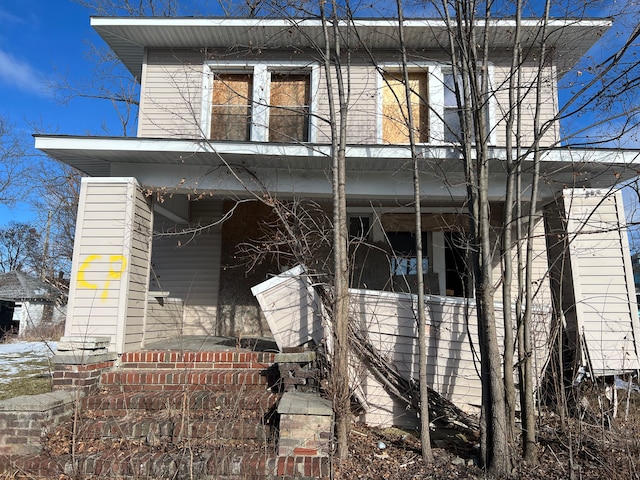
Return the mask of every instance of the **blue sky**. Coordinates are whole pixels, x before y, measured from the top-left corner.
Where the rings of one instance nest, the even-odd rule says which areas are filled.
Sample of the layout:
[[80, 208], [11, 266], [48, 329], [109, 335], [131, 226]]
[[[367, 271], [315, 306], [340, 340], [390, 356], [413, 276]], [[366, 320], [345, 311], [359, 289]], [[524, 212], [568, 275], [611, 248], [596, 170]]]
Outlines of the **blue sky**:
[[[109, 122], [110, 108], [98, 108], [89, 100], [75, 100], [65, 105], [59, 104], [49, 86], [58, 75], [65, 75], [74, 80], [88, 76], [92, 67], [87, 58], [87, 40], [100, 41], [89, 24], [90, 12], [84, 8], [68, 0], [0, 0], [0, 115], [9, 120], [26, 138], [29, 145], [33, 144], [31, 137], [35, 127], [47, 133], [57, 133], [72, 134], [103, 133], [101, 127], [104, 122]], [[33, 218], [33, 214], [23, 204], [11, 209], [0, 206], [0, 225], [11, 220], [21, 221]]]
[[0, 0], [0, 99], [0, 113], [32, 134], [32, 129], [28, 125], [34, 122], [51, 132], [78, 134], [99, 130], [103, 119], [86, 113], [87, 102], [75, 101], [66, 106], [57, 103], [48, 86], [60, 73], [74, 79], [87, 76], [90, 66], [86, 56], [86, 40], [98, 38], [89, 25], [89, 11], [68, 0]]
[[[87, 56], [89, 51], [88, 42], [101, 43], [100, 39], [90, 26], [90, 11], [69, 0], [0, 0], [0, 115], [14, 123], [32, 144], [30, 136], [36, 127], [44, 132], [76, 135], [95, 134], [104, 134], [103, 125], [110, 125], [112, 132], [119, 133], [118, 123], [113, 108], [101, 102], [77, 99], [65, 105], [59, 104], [49, 86], [60, 75], [66, 75], [72, 83], [90, 77], [94, 65]], [[23, 206], [10, 210], [0, 205], [0, 225], [10, 220], [28, 219], [33, 216]], [[590, 53], [597, 56], [603, 47], [610, 53], [611, 42], [603, 42]], [[628, 147], [636, 147], [637, 143], [627, 139]]]

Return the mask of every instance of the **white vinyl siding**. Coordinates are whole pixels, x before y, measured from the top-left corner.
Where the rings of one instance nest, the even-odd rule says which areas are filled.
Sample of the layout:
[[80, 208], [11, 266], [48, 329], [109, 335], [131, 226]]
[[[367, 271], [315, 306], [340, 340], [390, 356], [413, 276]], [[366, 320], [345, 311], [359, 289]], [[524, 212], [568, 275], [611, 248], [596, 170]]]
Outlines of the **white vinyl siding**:
[[595, 375], [600, 376], [635, 370], [640, 367], [637, 352], [638, 315], [628, 243], [621, 192], [610, 192], [591, 189], [565, 190], [563, 194], [565, 206], [575, 308], [578, 330], [583, 336], [588, 361]]
[[140, 188], [136, 188], [135, 193], [132, 230], [125, 239], [130, 241], [129, 279], [128, 300], [126, 315], [127, 320], [124, 335], [124, 350], [129, 351], [138, 348], [142, 345], [145, 325], [147, 296], [149, 276], [153, 214], [150, 199], [146, 197]]
[[[377, 144], [377, 121], [376, 117], [377, 107], [377, 72], [374, 67], [367, 65], [351, 65], [347, 76], [346, 66], [343, 70], [345, 81], [349, 77], [349, 104], [347, 118], [347, 143], [352, 144]], [[330, 143], [331, 139], [329, 107], [325, 70], [321, 68], [318, 97], [318, 122], [317, 139], [318, 143]], [[339, 108], [337, 83], [334, 79], [332, 86], [335, 109]]]
[[140, 96], [140, 108], [138, 126], [138, 136], [152, 138], [202, 138], [200, 127], [200, 108], [202, 92], [202, 69], [203, 55], [195, 52], [181, 52], [177, 54], [173, 52], [152, 50], [148, 54]]
[[[429, 386], [468, 413], [478, 413], [481, 400], [480, 364], [477, 355], [479, 351], [475, 302], [457, 299], [427, 296], [426, 301], [427, 333], [427, 372]], [[394, 365], [404, 377], [418, 379], [419, 371], [415, 296], [361, 290], [351, 290], [350, 302], [352, 311], [362, 321], [361, 327], [366, 328], [371, 341], [382, 354], [394, 360]], [[412, 414], [407, 414], [403, 404], [388, 394], [379, 382], [369, 374], [362, 385], [368, 406], [362, 420], [370, 424], [391, 426], [392, 425], [417, 426], [417, 418]], [[548, 354], [550, 309], [535, 311], [533, 316], [534, 332], [532, 336], [534, 358], [535, 383], [540, 380]], [[502, 325], [504, 308], [499, 304], [495, 304], [495, 317], [498, 328], [499, 343], [503, 341]]]
[[[558, 104], [555, 86], [555, 67], [546, 67], [540, 72], [537, 64], [529, 62], [524, 64], [520, 71], [523, 85], [521, 90], [524, 96], [520, 108], [522, 114], [521, 123], [520, 137], [516, 139], [516, 132], [513, 133], [513, 141], [517, 140], [523, 145], [531, 145], [534, 140], [533, 132], [535, 111], [539, 109], [541, 126], [554, 119], [557, 113]], [[509, 110], [509, 83], [510, 67], [504, 64], [494, 67], [494, 74], [492, 87], [495, 91], [496, 101], [496, 111], [495, 118], [497, 123], [495, 129], [497, 146], [506, 146], [506, 123], [504, 116]], [[559, 125], [556, 120], [541, 138], [541, 146], [556, 146], [559, 139]], [[536, 105], [536, 91], [535, 87], [538, 75], [542, 75], [542, 85], [543, 91], [539, 105]]]
[[[249, 59], [220, 52], [173, 51], [152, 49], [147, 54], [141, 86], [138, 136], [153, 138], [200, 138], [208, 136], [209, 119], [202, 117], [210, 115], [210, 108], [203, 104], [212, 102], [207, 91], [203, 97], [203, 62], [208, 62], [213, 69], [217, 65], [235, 66], [235, 71], [243, 65], [250, 70], [258, 64], [277, 73], [279, 66], [293, 65], [287, 55], [264, 52], [260, 58]], [[380, 75], [373, 65], [353, 63], [343, 69], [345, 81], [349, 81], [348, 144], [374, 144], [380, 142]], [[312, 79], [311, 98], [312, 120], [310, 142], [330, 143], [330, 127], [327, 122], [329, 115], [327, 87], [324, 69], [309, 58], [295, 63], [302, 68], [315, 68], [319, 79]], [[504, 57], [491, 66], [491, 89], [496, 92], [491, 105], [492, 133], [497, 146], [504, 146], [506, 142], [505, 122], [502, 118], [508, 108], [508, 81], [510, 70]], [[542, 70], [544, 92], [539, 106], [542, 124], [552, 119], [557, 111], [557, 94], [555, 88], [555, 67], [551, 66]], [[530, 89], [523, 100], [521, 111], [523, 115], [521, 137], [525, 145], [533, 141], [532, 130], [536, 101], [535, 89]], [[535, 84], [538, 73], [537, 63], [529, 61], [521, 70], [523, 77], [523, 91]], [[559, 136], [557, 121], [545, 134], [541, 142], [542, 146], [555, 145]], [[437, 143], [442, 135], [436, 121], [437, 115], [431, 112], [431, 142]], [[431, 96], [440, 95], [442, 78], [440, 74], [429, 78]], [[253, 140], [266, 140], [265, 122], [258, 122], [253, 126], [259, 138]], [[438, 98], [430, 98], [429, 102], [437, 112], [441, 102]], [[337, 83], [333, 81], [334, 100], [338, 106]], [[447, 65], [435, 63], [434, 75]], [[261, 102], [266, 102], [264, 87], [260, 87]]]
[[[303, 344], [313, 341], [318, 345], [322, 339], [324, 334], [320, 315], [321, 303], [319, 298], [311, 286], [304, 281], [302, 275], [304, 270], [299, 266], [283, 274], [275, 277], [252, 288], [252, 292], [258, 301], [262, 310], [266, 314], [271, 332], [280, 350], [286, 347]], [[291, 322], [291, 311], [296, 311], [296, 321]], [[283, 282], [284, 277], [289, 277]]]
[[148, 299], [144, 338], [144, 346], [147, 347], [149, 343], [176, 338], [180, 334], [182, 330], [184, 310], [182, 300], [177, 298], [157, 298], [150, 295]]
[[120, 353], [140, 347], [144, 322], [151, 236], [150, 224], [152, 215], [149, 201], [143, 194], [134, 178], [82, 178], [70, 287], [68, 314], [65, 332], [66, 336], [107, 336], [111, 338], [110, 350]]
[[[154, 240], [152, 259], [151, 290], [155, 290], [169, 292], [169, 297], [173, 302], [180, 301], [184, 306], [183, 323], [175, 334], [200, 335], [215, 335], [219, 286], [221, 235], [219, 225], [195, 233], [173, 236], [157, 236]], [[202, 201], [191, 203], [191, 227], [208, 225], [219, 220], [222, 215], [222, 201]]]
[[[429, 386], [464, 410], [476, 414], [481, 401], [481, 387], [479, 375], [477, 323], [474, 302], [461, 299], [426, 296], [428, 375]], [[372, 344], [382, 356], [392, 361], [394, 366], [406, 379], [418, 377], [418, 337], [416, 319], [416, 297], [409, 294], [350, 289], [350, 315], [361, 329], [366, 332]], [[313, 339], [317, 342], [322, 335], [321, 308], [308, 278], [301, 276], [302, 268], [296, 267], [253, 288], [279, 348], [297, 346]], [[352, 354], [350, 368], [350, 385], [363, 404], [366, 412], [360, 420], [373, 425], [399, 425], [415, 427], [418, 421], [415, 412], [407, 411], [406, 405], [390, 396]], [[533, 316], [534, 330], [533, 338], [534, 368], [540, 380], [548, 354], [550, 317], [550, 309], [535, 311]], [[503, 318], [501, 304], [495, 304], [496, 321], [499, 327]], [[331, 352], [331, 335], [325, 332], [329, 350]], [[499, 342], [503, 335], [499, 331]]]
[[[543, 218], [536, 218], [535, 223], [533, 237], [532, 280], [535, 287], [533, 291], [534, 296], [533, 301], [534, 306], [544, 308], [550, 308], [552, 304], [551, 291], [551, 287], [548, 274], [549, 268], [544, 223]], [[513, 244], [511, 250], [512, 266], [513, 270], [512, 275], [512, 282], [511, 295], [514, 302], [519, 294], [518, 275], [519, 274], [517, 245]], [[494, 284], [500, 285], [504, 267], [499, 263], [494, 266], [492, 274]], [[523, 235], [524, 240], [521, 247], [524, 253], [526, 250], [526, 230]], [[502, 293], [501, 286], [496, 293], [497, 299], [502, 297]], [[524, 228], [529, 228], [525, 223]], [[495, 241], [499, 240], [494, 237]], [[515, 229], [513, 233], [515, 235]]]

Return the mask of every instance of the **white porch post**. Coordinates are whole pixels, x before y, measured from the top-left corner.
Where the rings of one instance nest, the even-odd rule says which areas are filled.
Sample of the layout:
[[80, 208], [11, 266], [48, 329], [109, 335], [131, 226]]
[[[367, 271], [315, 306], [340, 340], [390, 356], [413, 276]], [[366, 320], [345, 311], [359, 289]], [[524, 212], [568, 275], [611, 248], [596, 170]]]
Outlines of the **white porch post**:
[[86, 344], [99, 337], [109, 337], [109, 350], [118, 354], [140, 347], [143, 335], [149, 277], [152, 224], [152, 210], [150, 198], [145, 197], [135, 178], [82, 178], [76, 229], [65, 336], [68, 342]]

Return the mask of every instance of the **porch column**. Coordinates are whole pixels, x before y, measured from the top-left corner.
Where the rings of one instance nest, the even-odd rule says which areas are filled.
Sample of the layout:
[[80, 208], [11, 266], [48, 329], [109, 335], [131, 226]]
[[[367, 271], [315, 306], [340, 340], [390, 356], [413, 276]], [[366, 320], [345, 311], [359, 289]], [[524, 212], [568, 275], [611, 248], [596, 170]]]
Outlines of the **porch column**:
[[153, 217], [151, 200], [144, 195], [140, 186], [135, 178], [82, 178], [72, 265], [67, 319], [65, 329], [65, 339], [73, 343], [83, 343], [97, 337], [108, 337], [110, 341], [108, 350], [119, 354], [140, 347], [143, 336], [149, 276]]
[[613, 375], [640, 369], [638, 338], [640, 328], [627, 235], [622, 192], [585, 188], [564, 190], [554, 209], [548, 209], [547, 224], [549, 231], [549, 240], [551, 276], [556, 288], [561, 288], [562, 296], [557, 295], [566, 323], [567, 333], [574, 347], [581, 352], [582, 365], [589, 367], [595, 376]]

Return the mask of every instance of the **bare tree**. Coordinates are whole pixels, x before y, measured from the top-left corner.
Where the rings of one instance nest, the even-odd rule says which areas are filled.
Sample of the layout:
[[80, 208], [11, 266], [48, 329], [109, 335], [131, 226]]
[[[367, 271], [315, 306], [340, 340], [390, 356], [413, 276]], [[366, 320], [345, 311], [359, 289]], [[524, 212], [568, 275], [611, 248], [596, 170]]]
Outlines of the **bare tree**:
[[9, 222], [5, 227], [0, 230], [0, 268], [3, 272], [18, 271], [29, 273], [37, 273], [41, 260], [40, 237], [36, 229], [31, 224], [16, 222]]
[[[519, 30], [524, 4], [515, 2], [516, 25], [507, 84], [509, 99], [505, 116], [507, 147], [507, 176], [500, 245], [496, 245], [489, 198], [489, 182], [491, 174], [489, 106], [494, 95], [487, 71], [491, 60], [488, 21], [496, 16], [493, 5], [466, 0], [440, 3], [439, 15], [448, 24], [448, 42], [444, 46], [448, 54], [459, 118], [459, 129], [455, 132], [465, 174], [470, 225], [470, 247], [478, 317], [483, 391], [482, 414], [482, 447], [484, 465], [497, 475], [507, 475], [511, 467], [515, 412], [515, 387], [512, 373], [516, 362], [520, 373], [521, 407], [523, 411], [523, 443], [525, 459], [535, 460], [534, 384], [531, 363], [530, 320], [533, 301], [532, 263], [534, 227], [539, 215], [537, 196], [542, 135], [559, 121], [581, 113], [602, 100], [603, 94], [634, 84], [630, 79], [632, 66], [621, 73], [614, 68], [622, 57], [617, 54], [601, 64], [596, 74], [567, 101], [553, 119], [543, 122], [538, 115], [542, 106], [543, 73], [548, 57], [546, 30], [551, 4], [547, 1], [540, 19], [540, 42], [528, 52], [523, 51]], [[336, 408], [339, 457], [346, 458], [349, 419], [348, 352], [348, 289], [349, 269], [347, 251], [348, 240], [346, 220], [345, 167], [347, 116], [349, 101], [349, 47], [344, 45], [344, 35], [338, 29], [340, 22], [348, 25], [352, 17], [350, 6], [331, 1], [318, 4], [325, 42], [315, 52], [323, 66], [327, 83], [329, 118], [325, 119], [331, 126], [331, 146], [333, 201], [332, 235], [333, 261], [331, 290], [335, 355], [333, 359], [333, 392]], [[410, 107], [408, 121], [414, 173], [418, 280], [422, 279], [420, 205], [420, 179]], [[290, 205], [278, 202], [263, 185], [257, 195], [252, 184], [246, 188], [254, 200], [272, 207], [283, 224], [288, 226]], [[151, 3], [134, 8], [127, 2], [106, 2], [94, 2], [113, 14], [120, 4], [127, 14], [157, 14], [161, 11], [178, 12], [176, 4], [166, 1], [166, 10], [149, 10]], [[521, 143], [522, 117], [532, 113], [523, 111], [523, 97], [534, 94], [532, 144]], [[502, 284], [503, 301], [507, 306], [503, 325], [505, 336], [504, 346], [499, 345], [494, 304], [500, 280]], [[533, 82], [522, 78], [521, 68], [526, 56], [537, 58], [538, 72]], [[496, 282], [492, 273], [498, 251], [504, 270], [503, 277]], [[428, 414], [422, 413], [423, 448], [428, 448]], [[410, 93], [405, 57], [402, 74], [408, 106]], [[514, 280], [518, 287], [515, 319], [510, 310]], [[523, 173], [524, 158], [533, 157], [533, 175]], [[420, 346], [424, 343], [424, 312], [419, 312]], [[528, 199], [524, 198], [522, 182], [533, 178]], [[291, 5], [271, 5], [272, 12], [288, 12]], [[263, 5], [259, 2], [248, 6], [253, 16]], [[512, 256], [514, 243], [518, 250], [515, 273]], [[421, 386], [426, 387], [426, 375], [420, 371]], [[225, 164], [239, 178], [237, 167]], [[419, 285], [418, 294], [424, 296], [424, 288]], [[626, 48], [637, 36], [632, 34]], [[424, 458], [429, 459], [429, 453], [423, 449]], [[122, 121], [126, 131], [129, 121]], [[294, 232], [290, 239], [300, 239]], [[517, 348], [518, 362], [513, 360]]]
[[30, 159], [27, 155], [27, 151], [25, 139], [20, 133], [16, 126], [8, 119], [0, 116], [0, 204], [11, 205], [17, 200], [22, 200], [23, 189], [27, 184], [26, 172], [30, 164]]
[[42, 230], [42, 265], [40, 271], [41, 276], [52, 280], [59, 277], [60, 273], [69, 275], [73, 251], [75, 229], [81, 179], [82, 175], [71, 167], [61, 164], [56, 165], [45, 165], [32, 176], [32, 180], [39, 194], [31, 196], [30, 202], [39, 216], [39, 223], [45, 226]]
[[433, 462], [433, 454], [431, 449], [427, 371], [427, 322], [425, 308], [425, 291], [423, 265], [422, 227], [421, 222], [422, 215], [421, 202], [419, 157], [416, 146], [416, 126], [412, 104], [412, 98], [417, 92], [412, 92], [409, 76], [407, 53], [404, 38], [404, 18], [402, 0], [397, 0], [397, 6], [400, 48], [402, 61], [402, 80], [404, 85], [406, 112], [406, 124], [408, 128], [409, 143], [413, 165], [413, 178], [416, 251], [416, 271], [417, 309], [419, 340], [420, 417], [421, 447], [423, 460], [428, 463]]

